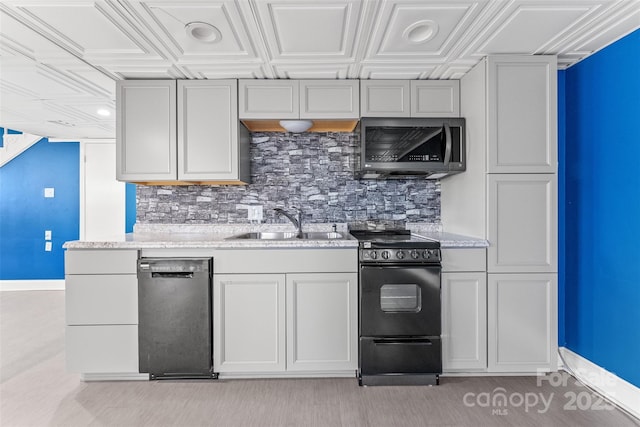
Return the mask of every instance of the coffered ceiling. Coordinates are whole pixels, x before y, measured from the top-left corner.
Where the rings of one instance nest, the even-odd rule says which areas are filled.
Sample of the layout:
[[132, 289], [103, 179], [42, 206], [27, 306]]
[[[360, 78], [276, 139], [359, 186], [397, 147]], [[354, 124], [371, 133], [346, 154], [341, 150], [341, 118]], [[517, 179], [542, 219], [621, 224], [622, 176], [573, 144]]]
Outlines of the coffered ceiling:
[[[634, 0], [302, 0], [164, 0], [142, 1], [110, 0], [1, 0], [0, 5], [0, 126], [45, 136], [64, 138], [114, 138], [115, 81], [125, 79], [311, 78], [324, 79], [459, 79], [484, 56], [490, 54], [558, 54], [560, 68], [567, 67], [640, 27], [640, 0]], [[99, 115], [100, 109], [110, 112], [109, 116]]]

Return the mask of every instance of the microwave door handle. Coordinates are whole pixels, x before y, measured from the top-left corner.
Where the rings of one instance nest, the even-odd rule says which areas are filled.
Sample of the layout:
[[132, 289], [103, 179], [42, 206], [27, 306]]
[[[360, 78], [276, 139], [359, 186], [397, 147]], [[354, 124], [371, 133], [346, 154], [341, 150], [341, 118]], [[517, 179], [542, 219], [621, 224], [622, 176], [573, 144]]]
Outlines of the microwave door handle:
[[445, 123], [443, 126], [443, 129], [445, 133], [446, 143], [444, 159], [444, 165], [446, 166], [450, 163], [452, 147], [452, 141], [450, 128], [449, 124]]

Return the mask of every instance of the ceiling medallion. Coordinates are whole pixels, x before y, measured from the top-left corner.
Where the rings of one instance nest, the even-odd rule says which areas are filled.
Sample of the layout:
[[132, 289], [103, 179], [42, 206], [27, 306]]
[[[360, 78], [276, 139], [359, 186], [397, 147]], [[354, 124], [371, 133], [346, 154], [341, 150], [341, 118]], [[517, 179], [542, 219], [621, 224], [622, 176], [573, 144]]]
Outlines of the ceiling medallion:
[[403, 33], [403, 38], [407, 41], [414, 44], [419, 44], [424, 43], [432, 39], [437, 34], [438, 30], [438, 25], [436, 22], [429, 20], [422, 20], [414, 23], [407, 27]]
[[220, 41], [222, 37], [221, 32], [214, 26], [210, 24], [203, 22], [190, 22], [185, 25], [185, 30], [188, 36], [197, 41], [207, 43], [216, 43]]

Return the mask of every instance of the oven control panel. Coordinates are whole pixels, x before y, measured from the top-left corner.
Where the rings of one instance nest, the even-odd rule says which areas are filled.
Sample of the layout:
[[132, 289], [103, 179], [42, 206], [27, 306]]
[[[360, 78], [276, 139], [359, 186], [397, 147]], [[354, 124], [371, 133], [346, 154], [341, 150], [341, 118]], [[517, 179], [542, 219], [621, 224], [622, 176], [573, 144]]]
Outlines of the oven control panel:
[[402, 249], [360, 249], [360, 262], [381, 263], [438, 263], [441, 261], [440, 249], [411, 249], [404, 248]]

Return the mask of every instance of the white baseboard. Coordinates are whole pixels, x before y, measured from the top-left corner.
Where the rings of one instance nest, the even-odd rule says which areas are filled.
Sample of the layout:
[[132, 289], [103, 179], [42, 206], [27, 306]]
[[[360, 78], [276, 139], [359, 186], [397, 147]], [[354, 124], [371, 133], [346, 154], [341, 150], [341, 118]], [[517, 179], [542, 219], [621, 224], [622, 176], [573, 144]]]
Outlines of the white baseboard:
[[559, 351], [565, 363], [565, 369], [586, 385], [599, 393], [611, 402], [622, 408], [630, 414], [640, 419], [640, 389], [621, 378], [599, 366], [579, 355], [564, 347], [560, 347]]
[[65, 290], [65, 280], [61, 279], [62, 280], [0, 280], [0, 291], [30, 291], [53, 290]]

